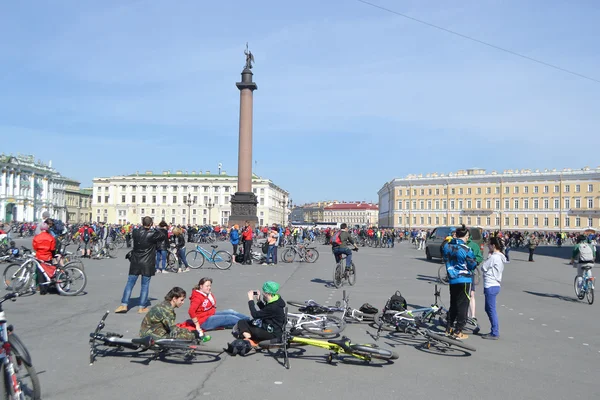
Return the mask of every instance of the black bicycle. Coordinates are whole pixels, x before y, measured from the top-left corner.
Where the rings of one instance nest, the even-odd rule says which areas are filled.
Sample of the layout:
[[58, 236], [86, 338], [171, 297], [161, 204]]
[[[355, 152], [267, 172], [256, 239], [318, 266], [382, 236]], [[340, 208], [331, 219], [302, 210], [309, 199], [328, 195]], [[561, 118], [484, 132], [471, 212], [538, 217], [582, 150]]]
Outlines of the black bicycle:
[[208, 361], [213, 361], [219, 358], [218, 354], [223, 353], [222, 349], [217, 350], [205, 347], [200, 340], [188, 340], [173, 338], [154, 339], [150, 336], [135, 338], [124, 338], [122, 334], [110, 332], [102, 333], [109, 311], [106, 311], [97, 326], [94, 332], [90, 333], [90, 364], [92, 366], [98, 355], [110, 355], [111, 351], [115, 353], [121, 352], [126, 349], [137, 351], [141, 353], [148, 351], [154, 352], [148, 362], [158, 359], [165, 360], [169, 356], [173, 356], [182, 359], [186, 362], [190, 362], [200, 355], [208, 357]]

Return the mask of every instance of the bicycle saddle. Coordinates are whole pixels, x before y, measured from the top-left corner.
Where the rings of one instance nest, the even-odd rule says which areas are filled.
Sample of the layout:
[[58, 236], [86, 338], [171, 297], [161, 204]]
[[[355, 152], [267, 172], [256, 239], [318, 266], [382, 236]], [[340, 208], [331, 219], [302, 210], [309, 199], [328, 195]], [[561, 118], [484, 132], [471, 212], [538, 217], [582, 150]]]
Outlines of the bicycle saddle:
[[218, 245], [211, 245], [211, 248], [215, 249], [218, 248]]
[[147, 348], [151, 347], [154, 343], [154, 341], [152, 337], [150, 336], [145, 336], [147, 337], [140, 338], [136, 338], [132, 339], [132, 343], [135, 344], [139, 345], [142, 347]]
[[349, 343], [349, 339], [346, 337], [342, 337], [341, 339], [333, 340], [335, 339], [329, 340], [328, 339], [328, 343], [334, 344], [339, 346], [343, 348], [344, 350], [348, 350], [349, 348], [347, 344], [348, 341]]

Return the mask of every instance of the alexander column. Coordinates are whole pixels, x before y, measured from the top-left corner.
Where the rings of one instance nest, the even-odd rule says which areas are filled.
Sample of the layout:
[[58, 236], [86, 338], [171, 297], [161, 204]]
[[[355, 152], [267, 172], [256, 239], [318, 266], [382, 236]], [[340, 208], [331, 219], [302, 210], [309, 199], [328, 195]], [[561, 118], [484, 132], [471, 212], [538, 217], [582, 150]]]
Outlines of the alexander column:
[[244, 227], [244, 223], [247, 219], [253, 227], [257, 225], [258, 221], [257, 214], [257, 200], [255, 195], [252, 190], [252, 137], [253, 115], [253, 91], [257, 89], [257, 85], [253, 81], [253, 74], [251, 70], [253, 66], [254, 58], [247, 45], [244, 53], [246, 56], [246, 64], [241, 74], [242, 78], [236, 85], [240, 92], [239, 144], [238, 155], [238, 191], [231, 197], [231, 215], [228, 222], [230, 226], [237, 224]]

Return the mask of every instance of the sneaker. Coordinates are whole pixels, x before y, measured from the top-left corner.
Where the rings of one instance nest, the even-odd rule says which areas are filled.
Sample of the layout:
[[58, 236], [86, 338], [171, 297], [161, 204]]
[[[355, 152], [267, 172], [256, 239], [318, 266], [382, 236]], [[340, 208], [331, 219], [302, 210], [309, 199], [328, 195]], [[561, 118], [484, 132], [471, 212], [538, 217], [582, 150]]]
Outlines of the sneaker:
[[162, 273], [162, 271], [160, 270], [156, 270], [157, 275], [158, 273]]
[[162, 270], [161, 273], [165, 274], [169, 274], [169, 272], [165, 270]]
[[148, 312], [149, 310], [149, 308], [147, 307], [143, 307], [138, 310], [138, 314], [144, 314]]
[[115, 313], [126, 313], [128, 310], [127, 306], [121, 305], [115, 310]]
[[189, 267], [185, 269], [184, 268], [183, 272], [190, 272], [190, 268]]
[[445, 331], [445, 336], [449, 337], [453, 335], [453, 329], [448, 327], [447, 327]]
[[265, 266], [269, 265], [267, 263], [262, 263], [261, 265]]
[[491, 334], [487, 334], [481, 335], [482, 340], [483, 339], [493, 340], [497, 340], [500, 338], [497, 336], [493, 335], [490, 333]]
[[454, 339], [459, 340], [464, 340], [468, 339], [468, 335], [465, 334], [459, 331], [455, 331], [452, 335], [451, 337]]

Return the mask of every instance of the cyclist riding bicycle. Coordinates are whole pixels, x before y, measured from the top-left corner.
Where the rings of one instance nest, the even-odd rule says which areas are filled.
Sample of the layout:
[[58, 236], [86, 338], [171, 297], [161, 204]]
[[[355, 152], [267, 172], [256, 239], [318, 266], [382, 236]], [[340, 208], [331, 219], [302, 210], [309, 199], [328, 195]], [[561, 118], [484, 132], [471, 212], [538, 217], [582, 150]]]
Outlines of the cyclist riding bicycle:
[[[593, 267], [596, 256], [596, 250], [595, 246], [591, 244], [590, 240], [586, 238], [583, 234], [577, 237], [577, 243], [573, 250], [571, 259], [571, 263], [575, 267], [577, 267], [577, 277], [583, 277], [583, 269], [590, 269], [590, 277], [591, 275], [591, 268]], [[583, 279], [579, 281], [583, 284]]]
[[354, 249], [358, 249], [357, 245], [353, 239], [348, 231], [347, 224], [343, 222], [340, 226], [340, 230], [334, 234], [331, 240], [332, 246], [332, 251], [337, 264], [341, 259], [341, 257], [344, 253], [346, 256], [346, 269], [351, 269], [352, 261], [352, 251], [347, 246], [348, 243], [353, 245]]

